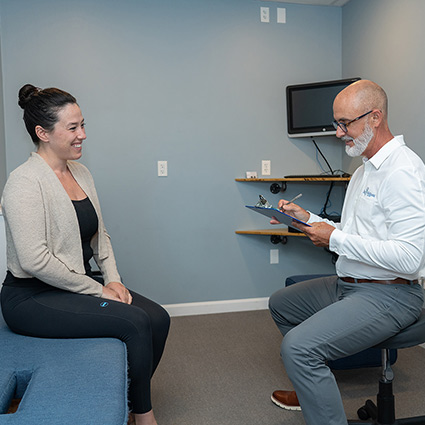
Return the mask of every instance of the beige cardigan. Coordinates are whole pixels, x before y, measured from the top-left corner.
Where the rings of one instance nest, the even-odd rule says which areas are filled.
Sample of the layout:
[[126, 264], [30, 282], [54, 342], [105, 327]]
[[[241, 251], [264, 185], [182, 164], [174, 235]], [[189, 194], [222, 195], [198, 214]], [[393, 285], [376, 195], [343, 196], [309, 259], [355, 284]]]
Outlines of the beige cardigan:
[[[86, 275], [83, 260], [82, 247], [77, 216], [73, 205], [68, 195], [54, 172], [41, 156], [33, 152], [28, 160], [11, 173], [5, 186], [1, 202], [5, 221], [7, 248], [7, 268], [17, 278], [35, 277], [50, 285], [73, 292], [98, 296], [102, 296], [102, 285]], [[91, 201], [99, 218], [98, 232], [91, 241], [95, 260], [102, 274], [106, 284], [112, 281], [120, 281], [111, 244], [102, 219], [99, 202], [92, 177], [87, 168], [78, 162], [68, 161], [68, 166], [75, 179]]]

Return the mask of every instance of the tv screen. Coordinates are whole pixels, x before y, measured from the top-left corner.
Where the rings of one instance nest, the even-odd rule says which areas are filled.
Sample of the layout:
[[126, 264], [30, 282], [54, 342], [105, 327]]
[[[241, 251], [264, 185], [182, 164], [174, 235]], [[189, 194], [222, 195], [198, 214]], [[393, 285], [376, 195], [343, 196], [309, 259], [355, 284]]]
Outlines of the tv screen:
[[333, 135], [337, 134], [332, 124], [333, 118], [333, 102], [337, 94], [346, 87], [361, 78], [354, 78], [302, 84], [286, 86], [287, 116], [288, 133], [289, 137], [307, 137]]

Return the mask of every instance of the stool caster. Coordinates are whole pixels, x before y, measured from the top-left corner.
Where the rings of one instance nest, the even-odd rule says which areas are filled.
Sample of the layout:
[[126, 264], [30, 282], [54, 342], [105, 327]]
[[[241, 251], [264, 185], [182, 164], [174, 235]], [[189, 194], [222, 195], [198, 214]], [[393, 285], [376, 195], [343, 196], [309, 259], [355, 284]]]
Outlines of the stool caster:
[[370, 418], [375, 419], [377, 418], [377, 408], [373, 401], [371, 400], [367, 400], [364, 406], [360, 407], [357, 412], [358, 416], [361, 420], [366, 420]]

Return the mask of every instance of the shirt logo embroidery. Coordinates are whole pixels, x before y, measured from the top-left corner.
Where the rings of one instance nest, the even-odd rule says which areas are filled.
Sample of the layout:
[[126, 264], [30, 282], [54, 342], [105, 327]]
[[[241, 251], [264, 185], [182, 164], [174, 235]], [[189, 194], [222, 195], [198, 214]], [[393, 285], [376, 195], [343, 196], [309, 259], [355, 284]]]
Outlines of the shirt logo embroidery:
[[100, 306], [103, 307], [103, 308], [108, 306], [110, 304], [107, 302], [104, 302], [100, 303]]
[[363, 191], [363, 195], [369, 197], [373, 197], [373, 199], [376, 195], [374, 194], [369, 191], [369, 187], [368, 187]]

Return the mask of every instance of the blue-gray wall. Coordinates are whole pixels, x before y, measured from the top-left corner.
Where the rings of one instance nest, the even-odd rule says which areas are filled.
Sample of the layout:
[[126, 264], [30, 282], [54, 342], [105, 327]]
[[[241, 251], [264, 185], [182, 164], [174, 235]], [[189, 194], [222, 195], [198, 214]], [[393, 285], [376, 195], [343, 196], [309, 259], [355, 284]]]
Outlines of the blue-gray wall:
[[[243, 205], [255, 203], [260, 192], [275, 204], [280, 196], [270, 194], [267, 183], [236, 183], [234, 179], [254, 170], [261, 174], [261, 159], [272, 159], [272, 177], [295, 173], [321, 173], [312, 141], [291, 139], [286, 136], [285, 85], [340, 78], [342, 74], [342, 9], [338, 7], [319, 7], [247, 0], [36, 0], [0, 0], [2, 58], [7, 174], [25, 160], [33, 147], [25, 131], [17, 101], [17, 92], [22, 85], [29, 82], [41, 87], [56, 86], [69, 91], [77, 97], [87, 123], [87, 134], [82, 161], [91, 169], [96, 181], [105, 219], [124, 281], [131, 287], [164, 304], [172, 303], [267, 297], [282, 285], [287, 275], [308, 272], [332, 272], [331, 256], [302, 238], [292, 238], [287, 245], [272, 245], [268, 237], [235, 235], [234, 230], [270, 227], [263, 217], [249, 211]], [[328, 185], [289, 185], [287, 197], [303, 192], [302, 205], [317, 211], [324, 201]], [[317, 140], [332, 166], [337, 169], [342, 166], [342, 147], [335, 138]], [[168, 160], [169, 176], [160, 178], [156, 176], [158, 160]], [[260, 6], [270, 6], [272, 23], [260, 23]], [[276, 24], [276, 9], [286, 6], [287, 24]], [[270, 265], [270, 249], [280, 249], [280, 264]], [[339, 210], [339, 202], [336, 196], [331, 209]]]
[[[394, 134], [404, 134], [406, 143], [425, 160], [424, 126], [425, 108], [424, 70], [425, 64], [425, 27], [423, 23], [425, 16], [425, 2], [421, 0], [352, 0], [343, 8], [342, 53], [343, 74], [348, 76], [353, 74], [361, 76], [375, 81], [384, 87], [389, 97], [389, 118], [390, 128]], [[344, 158], [344, 168], [349, 169], [353, 166], [348, 159]]]
[[1, 18], [0, 21], [0, 194], [2, 191], [7, 178], [6, 167], [6, 160], [5, 143], [4, 120], [3, 90], [2, 77], [2, 72], [1, 49]]

